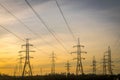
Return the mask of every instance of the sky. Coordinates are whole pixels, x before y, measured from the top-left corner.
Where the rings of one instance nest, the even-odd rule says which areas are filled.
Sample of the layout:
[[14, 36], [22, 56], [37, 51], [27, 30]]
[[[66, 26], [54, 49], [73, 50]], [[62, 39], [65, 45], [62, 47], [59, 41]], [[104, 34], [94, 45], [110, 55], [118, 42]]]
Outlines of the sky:
[[[53, 51], [56, 55], [56, 71], [57, 73], [66, 72], [65, 65], [68, 59], [69, 60], [71, 64], [71, 73], [75, 72], [76, 62], [77, 61], [72, 59], [76, 57], [76, 54], [70, 54], [70, 52], [74, 52], [77, 49], [72, 47], [77, 44], [77, 39], [80, 38], [80, 43], [85, 46], [82, 50], [87, 52], [87, 54], [82, 54], [82, 58], [83, 57], [87, 59], [83, 60], [84, 71], [86, 74], [92, 72], [92, 59], [94, 55], [96, 57], [97, 65], [97, 74], [102, 74], [102, 59], [105, 51], [107, 51], [109, 46], [111, 47], [113, 64], [114, 65], [113, 69], [113, 73], [118, 74], [120, 70], [119, 67], [120, 67], [119, 63], [120, 59], [119, 60], [120, 54], [120, 1], [118, 0], [57, 0], [61, 9], [76, 39], [75, 41], [73, 37], [65, 23], [65, 22], [54, 0], [28, 0], [28, 1], [34, 9], [43, 20], [50, 30], [55, 36], [59, 42], [58, 42], [34, 13], [31, 9], [26, 3], [25, 0], [0, 0], [0, 25], [3, 26], [13, 33], [13, 34], [10, 33], [1, 27], [0, 28], [0, 73], [2, 73], [6, 74], [13, 75], [16, 64], [18, 67], [19, 63], [19, 55], [18, 51], [26, 49], [23, 47], [22, 49], [21, 45], [26, 43], [20, 39], [26, 40], [25, 39], [30, 38], [30, 43], [34, 45], [37, 48], [31, 47], [30, 48], [31, 50], [35, 50], [37, 52], [33, 53], [30, 53], [30, 57], [31, 56], [35, 58], [31, 59], [31, 64], [33, 69], [33, 73], [36, 74], [40, 74], [40, 70], [42, 67], [43, 71], [43, 74], [47, 74], [50, 73], [51, 69], [51, 58], [50, 58]], [[32, 32], [25, 27], [25, 25], [32, 30]], [[25, 53], [20, 53], [24, 56], [25, 56]], [[16, 35], [20, 38], [18, 38], [12, 34]], [[9, 14], [12, 13], [13, 15]], [[33, 34], [36, 33], [37, 35]]]

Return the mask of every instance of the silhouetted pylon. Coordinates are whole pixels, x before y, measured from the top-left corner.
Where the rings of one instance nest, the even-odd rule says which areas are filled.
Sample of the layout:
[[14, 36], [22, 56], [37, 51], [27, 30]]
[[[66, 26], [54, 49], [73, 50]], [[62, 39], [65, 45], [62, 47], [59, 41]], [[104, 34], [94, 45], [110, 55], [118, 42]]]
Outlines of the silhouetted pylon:
[[70, 74], [70, 68], [71, 66], [68, 60], [67, 63], [65, 65], [67, 72], [67, 74]]
[[18, 57], [19, 61], [19, 76], [22, 76], [22, 59], [25, 57], [22, 57], [22, 54], [19, 54], [19, 59]]
[[56, 59], [54, 52], [52, 52], [52, 56], [49, 58], [53, 59], [50, 61], [52, 61], [51, 68], [51, 74], [54, 75], [55, 73], [55, 57]]
[[107, 64], [106, 66], [106, 59], [107, 61], [106, 56], [104, 53], [103, 58], [103, 75], [106, 75], [107, 71], [106, 68]]
[[29, 47], [32, 46], [33, 46], [33, 45], [29, 43], [29, 39], [26, 39], [26, 44], [22, 45], [23, 46], [27, 47], [25, 48], [27, 49], [23, 51], [19, 51], [21, 54], [21, 52], [25, 52], [26, 54], [25, 59], [24, 68], [23, 66], [22, 76], [32, 76], [32, 69], [30, 63], [30, 58], [33, 58], [29, 56], [30, 51], [31, 52], [35, 52], [36, 51], [31, 51]]
[[113, 75], [112, 68], [112, 64], [111, 53], [111, 49], [109, 45], [108, 50], [108, 51], [104, 52], [108, 54], [106, 55], [107, 57], [107, 62], [108, 66], [107, 64], [108, 68], [108, 74]]
[[93, 70], [93, 74], [96, 74], [96, 60], [94, 55], [93, 58], [92, 64]]
[[84, 51], [81, 51], [81, 47], [85, 47], [82, 45], [80, 45], [79, 37], [78, 39], [78, 44], [75, 46], [72, 47], [77, 47], [77, 51], [75, 52], [71, 52], [73, 53], [77, 53], [77, 58], [74, 59], [78, 59], [77, 60], [76, 73], [76, 75], [79, 75], [81, 72], [82, 76], [84, 74], [82, 62], [82, 59], [86, 59], [81, 57], [81, 53], [88, 53]]

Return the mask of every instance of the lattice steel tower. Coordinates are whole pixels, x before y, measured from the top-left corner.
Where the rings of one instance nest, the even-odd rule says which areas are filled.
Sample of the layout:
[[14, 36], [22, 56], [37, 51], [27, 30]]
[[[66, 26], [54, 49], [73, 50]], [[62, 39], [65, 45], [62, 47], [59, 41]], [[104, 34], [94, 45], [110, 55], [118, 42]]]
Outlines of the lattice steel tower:
[[85, 47], [82, 45], [80, 45], [79, 37], [78, 39], [78, 44], [75, 46], [72, 47], [77, 47], [77, 51], [75, 52], [71, 52], [73, 53], [77, 53], [77, 59], [76, 57], [77, 61], [76, 70], [76, 75], [79, 75], [81, 72], [82, 76], [84, 74], [82, 62], [82, 59], [86, 59], [81, 57], [81, 53], [88, 53], [84, 51], [81, 51], [81, 47]]
[[70, 68], [71, 66], [68, 60], [67, 63], [65, 65], [67, 72], [67, 74], [70, 74]]
[[55, 74], [55, 57], [56, 59], [54, 52], [52, 52], [52, 56], [51, 57], [52, 61], [51, 68], [51, 74]]
[[23, 46], [27, 47], [26, 48], [26, 50], [20, 51], [18, 52], [22, 53], [20, 52], [25, 52], [26, 53], [24, 66], [23, 69], [22, 76], [32, 76], [32, 71], [30, 63], [30, 58], [33, 58], [29, 56], [30, 51], [31, 52], [35, 52], [36, 51], [31, 51], [29, 47], [32, 46], [33, 46], [33, 45], [29, 43], [29, 39], [26, 39], [26, 44], [22, 45]]
[[111, 76], [113, 74], [112, 70], [112, 66], [111, 53], [111, 49], [109, 45], [108, 50], [108, 51], [104, 52], [108, 54], [106, 55], [107, 57], [107, 58], [108, 62], [107, 60], [108, 66], [108, 72]]
[[104, 53], [103, 60], [103, 75], [106, 75], [107, 72], [106, 67], [106, 59], [107, 61], [106, 56]]
[[22, 54], [19, 54], [19, 59], [18, 57], [19, 61], [19, 76], [23, 75], [22, 74], [22, 59], [25, 57], [22, 57]]
[[93, 74], [96, 74], [96, 60], [94, 55], [93, 57], [93, 62], [92, 60], [93, 65], [92, 63], [93, 69]]

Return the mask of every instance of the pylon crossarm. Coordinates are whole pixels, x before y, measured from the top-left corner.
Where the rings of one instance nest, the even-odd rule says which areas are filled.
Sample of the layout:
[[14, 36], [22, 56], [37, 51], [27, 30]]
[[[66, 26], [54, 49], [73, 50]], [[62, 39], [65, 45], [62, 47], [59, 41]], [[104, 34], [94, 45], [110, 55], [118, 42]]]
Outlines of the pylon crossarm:
[[79, 45], [79, 46], [84, 48], [84, 45]]
[[23, 46], [26, 46], [26, 44], [23, 44], [22, 47], [23, 49]]
[[87, 54], [87, 52], [83, 51], [80, 52], [83, 53]]
[[77, 60], [79, 58], [73, 58], [73, 60]]
[[103, 53], [105, 54], [109, 52], [107, 51], [105, 52]]
[[31, 51], [33, 50], [29, 51], [30, 52], [37, 52], [35, 51]]
[[35, 58], [33, 57], [28, 57], [31, 58]]
[[19, 53], [25, 52], [27, 51], [19, 51]]
[[22, 59], [26, 57], [21, 57], [21, 59]]
[[80, 58], [84, 60], [86, 59], [84, 58]]
[[71, 54], [73, 53], [77, 53], [75, 52], [71, 52]]
[[78, 46], [76, 45], [74, 46], [73, 47], [73, 48]]
[[29, 46], [34, 46], [31, 44], [29, 44]]

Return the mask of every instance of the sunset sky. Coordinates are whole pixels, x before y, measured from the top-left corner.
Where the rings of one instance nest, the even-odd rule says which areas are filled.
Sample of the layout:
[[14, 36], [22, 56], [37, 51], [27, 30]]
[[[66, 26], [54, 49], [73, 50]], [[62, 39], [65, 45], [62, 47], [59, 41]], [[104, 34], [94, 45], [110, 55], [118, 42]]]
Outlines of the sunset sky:
[[[77, 39], [79, 36], [80, 40], [80, 43], [86, 47], [81, 49], [84, 51], [87, 51], [87, 54], [82, 54], [82, 57], [87, 58], [83, 61], [84, 71], [86, 73], [91, 73], [92, 71], [92, 59], [94, 55], [96, 57], [97, 65], [97, 72], [98, 74], [102, 74], [102, 60], [104, 52], [107, 51], [109, 45], [111, 47], [113, 64], [113, 73], [118, 74], [116, 73], [120, 73], [120, 39], [120, 1], [118, 0], [57, 0], [68, 23], [74, 35], [75, 35], [76, 41], [74, 39], [67, 26], [66, 25], [64, 20], [56, 4], [55, 0], [28, 0], [28, 1], [34, 9], [44, 21], [47, 25], [51, 31], [51, 32], [55, 34], [56, 38], [60, 41], [61, 45], [56, 40], [35, 14], [34, 13], [31, 9], [26, 3], [25, 0], [0, 0], [0, 25], [3, 26], [13, 33], [19, 37], [19, 38], [10, 33], [1, 27], [0, 28], [0, 73], [9, 74], [9, 75], [13, 75], [14, 70], [15, 66], [19, 64], [18, 55], [19, 55], [18, 51], [26, 49], [24, 47], [22, 48], [21, 49], [21, 45], [26, 43], [18, 38], [24, 39], [29, 38], [31, 43], [37, 48], [31, 47], [31, 50], [35, 50], [37, 52], [33, 53], [30, 53], [30, 57], [31, 56], [35, 58], [31, 59], [31, 64], [33, 68], [33, 74], [40, 74], [40, 68], [43, 68], [43, 74], [50, 73], [51, 69], [51, 60], [50, 58], [53, 51], [56, 55], [56, 71], [57, 73], [66, 72], [65, 65], [68, 59], [69, 60], [71, 64], [71, 73], [75, 72], [76, 62], [76, 60], [71, 60], [76, 57], [76, 54], [70, 54], [70, 52], [72, 52], [77, 51], [75, 50], [77, 49], [72, 47], [77, 44]], [[32, 32], [25, 27], [24, 24], [32, 30]], [[20, 53], [24, 56], [25, 56], [25, 53]], [[15, 19], [16, 16], [19, 20]], [[35, 32], [37, 35], [32, 34]], [[13, 15], [9, 14], [12, 13]], [[63, 46], [61, 46], [62, 43]], [[66, 50], [67, 48], [68, 52]]]

